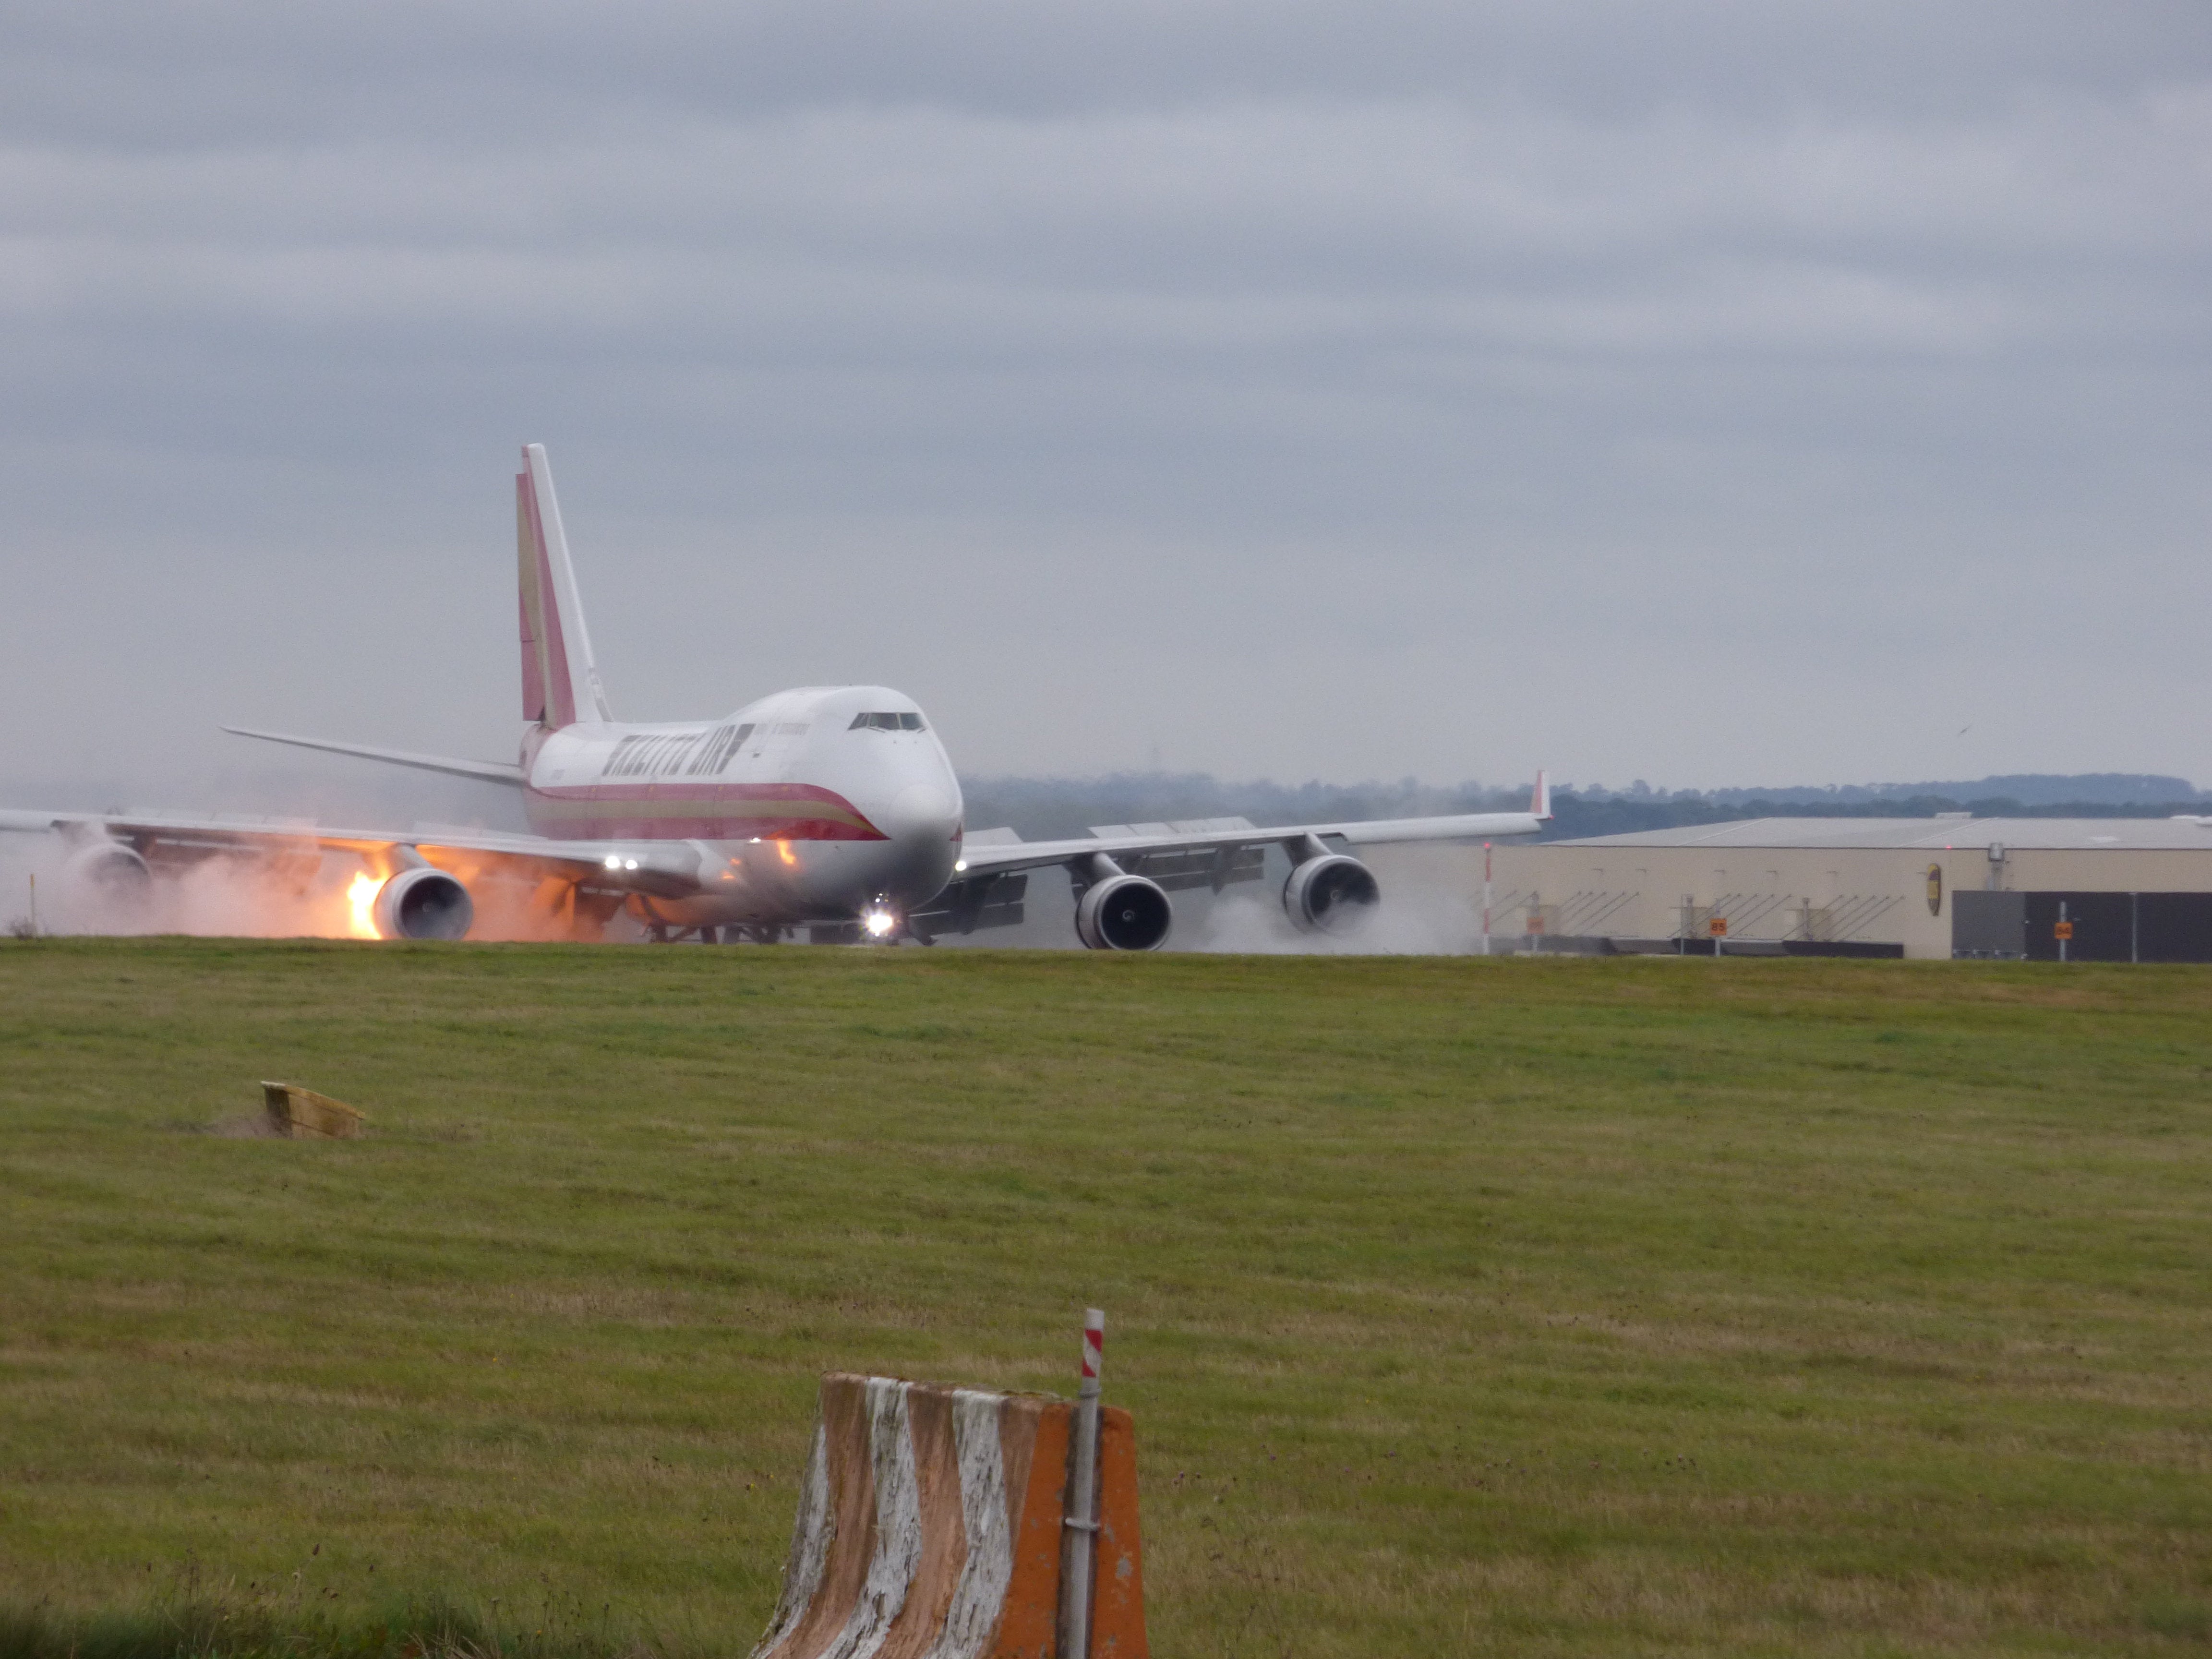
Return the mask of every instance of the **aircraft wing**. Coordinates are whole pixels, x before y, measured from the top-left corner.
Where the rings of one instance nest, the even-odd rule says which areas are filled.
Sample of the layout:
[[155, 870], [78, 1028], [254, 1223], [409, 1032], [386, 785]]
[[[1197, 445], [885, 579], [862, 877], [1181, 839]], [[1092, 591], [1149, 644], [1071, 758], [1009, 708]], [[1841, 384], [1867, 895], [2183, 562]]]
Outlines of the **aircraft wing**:
[[104, 842], [129, 848], [153, 867], [184, 866], [216, 855], [281, 860], [331, 850], [348, 851], [374, 860], [405, 849], [430, 865], [469, 879], [480, 876], [532, 882], [550, 878], [588, 882], [595, 889], [678, 898], [699, 892], [704, 883], [702, 849], [685, 841], [577, 842], [421, 824], [407, 831], [331, 828], [298, 820], [191, 817], [156, 815], [0, 811], [0, 833], [52, 833], [78, 845]]
[[1063, 865], [1079, 865], [1100, 854], [1158, 878], [1166, 873], [1164, 887], [1218, 884], [1242, 878], [1247, 863], [1257, 875], [1257, 857], [1270, 844], [1292, 848], [1294, 862], [1313, 843], [1347, 846], [1458, 842], [1538, 834], [1551, 817], [1547, 775], [1540, 773], [1528, 811], [1258, 828], [1241, 818], [1137, 825], [1099, 826], [1085, 837], [1048, 842], [1021, 842], [1008, 831], [982, 831], [965, 840], [961, 880]]

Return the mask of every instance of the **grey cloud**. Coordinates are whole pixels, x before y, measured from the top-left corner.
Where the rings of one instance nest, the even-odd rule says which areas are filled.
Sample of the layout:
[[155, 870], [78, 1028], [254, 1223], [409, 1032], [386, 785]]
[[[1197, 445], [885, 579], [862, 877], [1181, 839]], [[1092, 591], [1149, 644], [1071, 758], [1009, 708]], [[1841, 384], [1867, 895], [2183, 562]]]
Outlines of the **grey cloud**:
[[[785, 681], [889, 678], [923, 696], [972, 766], [1063, 770], [1168, 758], [1234, 773], [1514, 776], [1553, 757], [1576, 773], [1694, 781], [2125, 766], [2212, 775], [2212, 745], [2181, 710], [2202, 534], [2212, 49], [2201, 5], [1753, 5], [796, 6], [12, 7], [0, 79], [0, 473], [39, 609], [0, 623], [5, 694], [42, 714], [7, 769], [54, 775], [105, 741], [137, 757], [215, 756], [214, 717], [252, 718], [482, 753], [509, 741], [503, 473], [524, 438], [552, 442], [611, 683], [640, 714], [722, 706]], [[1932, 749], [1935, 708], [1984, 709], [1987, 752]], [[143, 672], [189, 690], [152, 716], [116, 689]], [[2178, 711], [2134, 721], [2099, 713], [2124, 694]]]
[[11, 5], [8, 104], [17, 121], [112, 142], [170, 144], [263, 132], [287, 138], [337, 131], [591, 133], [679, 110], [904, 103], [1021, 112], [1262, 97], [1517, 96], [1594, 113], [1640, 112], [1678, 104], [1784, 111], [1806, 106], [1948, 112], [2001, 107], [2024, 87], [2053, 83], [2119, 92], [2200, 70], [2212, 30], [2194, 0], [2086, 7], [2063, 0], [1849, 0], [1778, 6], [1764, 0], [1596, 0], [1592, 3], [1298, 3], [1294, 0], [1094, 0], [1089, 4], [454, 4], [441, 0], [309, 11], [276, 3], [80, 6]]

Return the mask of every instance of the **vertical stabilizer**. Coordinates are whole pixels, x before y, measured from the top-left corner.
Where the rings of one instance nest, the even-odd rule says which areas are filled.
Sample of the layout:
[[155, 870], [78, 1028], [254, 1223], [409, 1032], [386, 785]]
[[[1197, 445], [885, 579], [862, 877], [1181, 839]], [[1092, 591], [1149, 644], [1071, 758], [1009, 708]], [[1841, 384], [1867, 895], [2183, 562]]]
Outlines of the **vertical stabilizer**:
[[594, 663], [544, 447], [532, 443], [524, 447], [525, 471], [517, 476], [518, 548], [524, 719], [556, 729], [580, 720], [609, 720], [611, 717]]

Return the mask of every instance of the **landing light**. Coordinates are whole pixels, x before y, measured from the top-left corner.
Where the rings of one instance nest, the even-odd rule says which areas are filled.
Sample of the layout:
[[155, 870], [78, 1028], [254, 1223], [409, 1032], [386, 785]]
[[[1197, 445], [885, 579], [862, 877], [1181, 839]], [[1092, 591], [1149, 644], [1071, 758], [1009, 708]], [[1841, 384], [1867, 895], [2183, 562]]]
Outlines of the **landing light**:
[[864, 928], [871, 938], [881, 939], [889, 935], [896, 927], [896, 917], [886, 909], [877, 908], [865, 912], [861, 919]]
[[604, 866], [610, 871], [621, 868], [621, 860], [617, 854], [609, 854], [603, 860]]
[[638, 860], [635, 859], [624, 860], [623, 867], [629, 871], [635, 871], [639, 866]]
[[964, 872], [968, 867], [967, 861], [963, 859], [957, 860], [953, 867], [956, 873]]

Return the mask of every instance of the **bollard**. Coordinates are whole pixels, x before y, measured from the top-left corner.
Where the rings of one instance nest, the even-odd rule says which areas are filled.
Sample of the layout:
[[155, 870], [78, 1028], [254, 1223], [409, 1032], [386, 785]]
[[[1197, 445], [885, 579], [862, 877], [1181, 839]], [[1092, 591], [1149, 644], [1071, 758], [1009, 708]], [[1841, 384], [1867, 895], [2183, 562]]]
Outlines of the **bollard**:
[[[1103, 1317], [1094, 1312], [1087, 1334], [1082, 1403], [837, 1373], [822, 1378], [819, 1420], [801, 1491], [781, 1595], [753, 1659], [1146, 1659], [1134, 1431], [1128, 1412], [1100, 1404], [1097, 1385]], [[1088, 1484], [1088, 1503], [1077, 1499], [1078, 1480]]]

